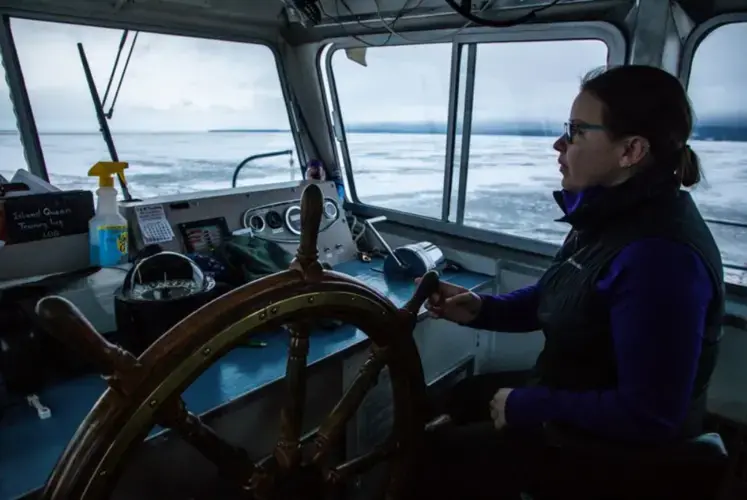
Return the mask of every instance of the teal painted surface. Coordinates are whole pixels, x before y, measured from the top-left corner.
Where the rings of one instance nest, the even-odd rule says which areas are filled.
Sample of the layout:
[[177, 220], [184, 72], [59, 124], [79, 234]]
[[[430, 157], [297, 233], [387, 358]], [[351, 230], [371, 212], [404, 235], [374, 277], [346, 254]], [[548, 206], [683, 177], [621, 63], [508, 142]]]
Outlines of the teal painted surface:
[[[10, 408], [0, 421], [0, 499], [12, 499], [42, 485], [80, 423], [103, 392], [107, 384], [99, 377], [91, 375], [68, 381], [48, 388], [39, 395], [42, 402], [52, 410], [52, 418], [39, 421], [34, 410], [25, 404]], [[200, 414], [236, 399], [284, 377], [287, 357], [287, 336], [279, 334], [267, 334], [259, 337], [268, 343], [265, 348], [240, 348], [230, 352], [198, 378], [184, 393], [184, 399], [190, 411]], [[413, 282], [388, 281], [383, 278], [380, 261], [369, 264], [356, 261], [338, 265], [335, 270], [353, 276], [387, 296], [396, 306], [402, 306], [413, 294], [415, 287]], [[313, 334], [310, 345], [309, 363], [313, 364], [364, 342], [367, 337], [354, 327], [346, 326], [333, 331], [320, 331]], [[479, 287], [493, 278], [469, 272], [444, 272], [441, 279], [469, 288]]]

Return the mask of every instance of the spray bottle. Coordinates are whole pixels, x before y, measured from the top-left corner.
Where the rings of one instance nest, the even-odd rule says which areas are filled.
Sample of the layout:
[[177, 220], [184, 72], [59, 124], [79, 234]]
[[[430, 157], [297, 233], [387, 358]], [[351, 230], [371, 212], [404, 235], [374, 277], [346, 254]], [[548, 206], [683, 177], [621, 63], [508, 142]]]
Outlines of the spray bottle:
[[99, 176], [99, 188], [96, 192], [97, 198], [96, 214], [89, 222], [89, 239], [90, 261], [91, 266], [114, 266], [126, 262], [128, 254], [128, 241], [127, 220], [118, 212], [117, 191], [114, 187], [113, 175], [118, 175], [124, 183], [124, 169], [128, 167], [127, 162], [98, 162], [89, 170], [88, 176]]

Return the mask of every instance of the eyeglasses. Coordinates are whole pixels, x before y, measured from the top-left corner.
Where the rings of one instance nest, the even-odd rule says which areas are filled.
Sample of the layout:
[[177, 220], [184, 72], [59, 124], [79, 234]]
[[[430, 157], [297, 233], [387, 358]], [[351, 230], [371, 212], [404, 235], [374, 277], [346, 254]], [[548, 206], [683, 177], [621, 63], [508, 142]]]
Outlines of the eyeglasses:
[[582, 132], [588, 130], [603, 130], [606, 128], [601, 125], [590, 124], [584, 123], [573, 123], [565, 122], [564, 125], [564, 131], [563, 138], [568, 144], [572, 144], [574, 139], [578, 132]]

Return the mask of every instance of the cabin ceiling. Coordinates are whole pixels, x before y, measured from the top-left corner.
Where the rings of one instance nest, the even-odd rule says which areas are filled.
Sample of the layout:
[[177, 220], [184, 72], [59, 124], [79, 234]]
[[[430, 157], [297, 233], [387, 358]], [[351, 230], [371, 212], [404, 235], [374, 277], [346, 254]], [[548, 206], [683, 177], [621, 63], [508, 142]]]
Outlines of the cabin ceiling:
[[[317, 26], [305, 27], [288, 17], [283, 0], [0, 0], [0, 12], [18, 16], [117, 27], [126, 27], [151, 31], [197, 34], [224, 38], [277, 40], [280, 36], [292, 44], [303, 43], [332, 37], [386, 32], [378, 21], [380, 16], [389, 21], [397, 15], [397, 30], [458, 28], [464, 25], [465, 20], [451, 10], [444, 0], [321, 0], [322, 20]], [[636, 1], [666, 1], [662, 0], [562, 0], [559, 4], [540, 13], [536, 22], [602, 20], [622, 25], [627, 14]], [[716, 15], [731, 12], [747, 12], [747, 0], [679, 0], [679, 4], [696, 24]], [[546, 0], [493, 0], [492, 5], [480, 15], [493, 19], [513, 19], [548, 1]], [[474, 8], [479, 8], [486, 0], [472, 1]]]

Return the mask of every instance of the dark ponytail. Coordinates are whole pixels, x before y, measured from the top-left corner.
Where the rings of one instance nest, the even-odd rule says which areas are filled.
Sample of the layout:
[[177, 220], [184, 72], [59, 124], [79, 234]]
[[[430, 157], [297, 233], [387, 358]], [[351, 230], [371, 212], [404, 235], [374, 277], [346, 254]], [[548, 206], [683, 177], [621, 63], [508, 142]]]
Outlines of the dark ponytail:
[[688, 145], [683, 148], [679, 167], [675, 170], [681, 181], [681, 185], [685, 187], [693, 187], [701, 181], [702, 177], [702, 172], [699, 158], [695, 152]]

